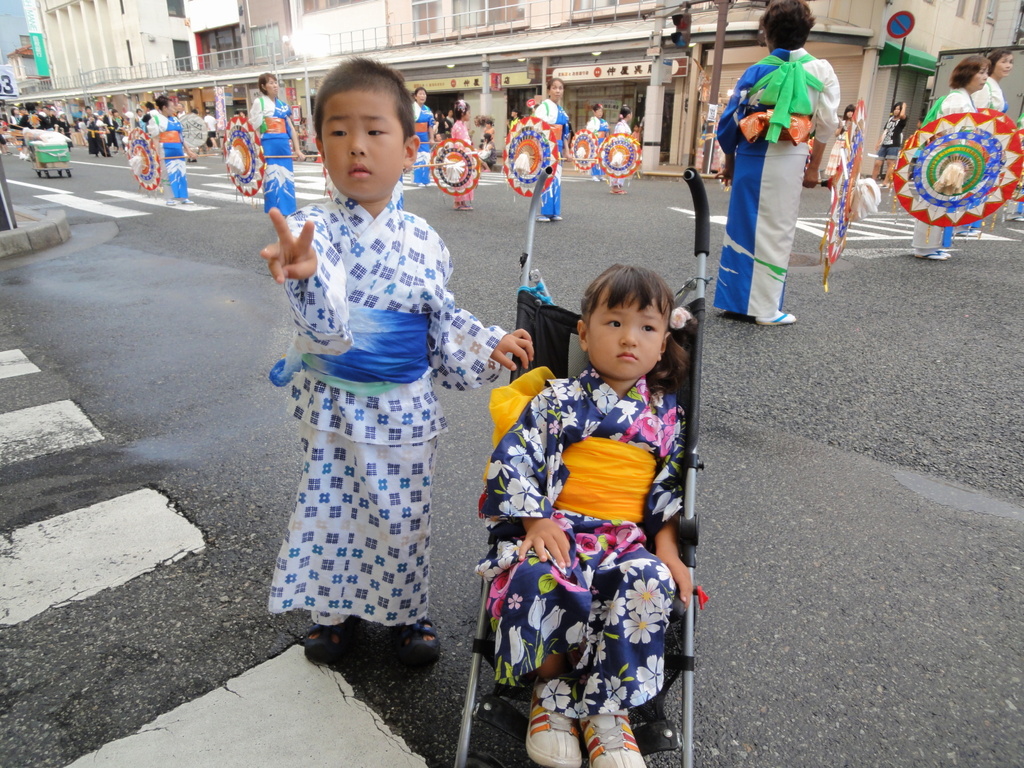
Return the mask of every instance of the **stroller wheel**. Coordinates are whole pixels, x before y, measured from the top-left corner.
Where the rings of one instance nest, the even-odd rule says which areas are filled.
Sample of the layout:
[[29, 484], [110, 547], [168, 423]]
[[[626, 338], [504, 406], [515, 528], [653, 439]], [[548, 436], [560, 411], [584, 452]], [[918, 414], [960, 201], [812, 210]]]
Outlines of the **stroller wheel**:
[[467, 757], [466, 768], [504, 768], [503, 764], [494, 757], [476, 752], [472, 752]]

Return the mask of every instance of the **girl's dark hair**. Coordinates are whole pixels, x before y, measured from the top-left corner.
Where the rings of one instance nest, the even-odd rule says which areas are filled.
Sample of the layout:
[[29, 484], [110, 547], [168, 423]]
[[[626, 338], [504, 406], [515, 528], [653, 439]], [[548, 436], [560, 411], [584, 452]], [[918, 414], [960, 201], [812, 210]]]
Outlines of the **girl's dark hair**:
[[603, 104], [599, 103], [595, 103], [591, 105], [591, 109], [594, 113], [595, 112], [599, 109], [603, 109]]
[[[595, 309], [602, 305], [612, 309], [621, 306], [635, 306], [641, 310], [653, 307], [664, 315], [667, 327], [670, 315], [674, 307], [674, 295], [662, 277], [652, 270], [642, 267], [617, 264], [608, 268], [587, 287], [581, 303], [582, 320], [587, 323]], [[652, 394], [665, 394], [675, 392], [685, 380], [689, 372], [689, 353], [681, 346], [674, 333], [670, 331], [665, 351], [659, 361], [646, 376], [647, 385]]]
[[892, 105], [890, 112], [891, 114], [896, 111], [898, 107], [905, 107], [906, 106], [905, 102], [901, 101], [895, 101]]
[[760, 25], [764, 32], [766, 39], [772, 47], [793, 50], [803, 47], [815, 22], [815, 18], [805, 0], [772, 0], [760, 20]]
[[409, 99], [403, 76], [397, 71], [377, 61], [362, 57], [353, 57], [336, 66], [325, 75], [317, 92], [314, 109], [314, 125], [317, 135], [321, 135], [324, 117], [324, 106], [335, 94], [353, 91], [362, 91], [382, 94], [391, 98], [398, 118], [403, 130], [403, 138], [407, 139], [414, 135], [414, 126], [412, 103]]
[[843, 117], [845, 118], [847, 114], [856, 112], [856, 107], [852, 104], [848, 104], [843, 111]]
[[469, 113], [470, 109], [468, 103], [461, 99], [454, 101], [453, 108], [453, 115], [456, 120], [460, 120]]
[[169, 104], [171, 103], [169, 98], [165, 94], [160, 96], [156, 97], [155, 101], [156, 109], [161, 110]]
[[631, 114], [631, 109], [626, 105], [622, 105], [619, 112], [620, 119], [628, 118]]
[[995, 67], [1003, 57], [1008, 56], [1013, 56], [1013, 51], [1006, 48], [998, 48], [989, 53], [987, 57], [990, 63], [989, 72], [993, 72]]
[[989, 58], [978, 54], [974, 54], [966, 57], [957, 64], [951, 73], [949, 83], [951, 88], [965, 88], [970, 82], [976, 74], [983, 70], [987, 72], [990, 70]]
[[266, 86], [271, 81], [277, 81], [277, 77], [272, 73], [262, 73], [258, 79], [258, 89], [262, 94], [267, 95]]

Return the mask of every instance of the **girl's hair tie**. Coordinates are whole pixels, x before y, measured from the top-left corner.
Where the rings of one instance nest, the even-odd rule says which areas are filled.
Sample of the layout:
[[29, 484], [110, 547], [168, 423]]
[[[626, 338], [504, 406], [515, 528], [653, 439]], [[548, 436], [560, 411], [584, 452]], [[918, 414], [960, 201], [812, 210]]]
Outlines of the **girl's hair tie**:
[[671, 330], [678, 330], [684, 327], [689, 320], [693, 317], [689, 311], [683, 307], [675, 307], [670, 314], [669, 326]]

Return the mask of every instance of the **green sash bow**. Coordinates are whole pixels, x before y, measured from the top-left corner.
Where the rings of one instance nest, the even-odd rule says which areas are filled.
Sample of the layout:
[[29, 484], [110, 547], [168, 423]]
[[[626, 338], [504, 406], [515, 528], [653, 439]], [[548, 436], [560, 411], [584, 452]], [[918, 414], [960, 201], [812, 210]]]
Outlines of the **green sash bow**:
[[795, 61], [785, 61], [773, 55], [763, 58], [758, 64], [774, 65], [778, 68], [765, 75], [751, 88], [751, 94], [761, 90], [760, 103], [773, 107], [766, 140], [773, 143], [777, 142], [783, 129], [789, 129], [792, 114], [812, 115], [813, 109], [807, 90], [809, 86], [819, 92], [825, 87], [820, 80], [806, 71], [803, 64], [816, 59], [812, 55], [808, 54]]

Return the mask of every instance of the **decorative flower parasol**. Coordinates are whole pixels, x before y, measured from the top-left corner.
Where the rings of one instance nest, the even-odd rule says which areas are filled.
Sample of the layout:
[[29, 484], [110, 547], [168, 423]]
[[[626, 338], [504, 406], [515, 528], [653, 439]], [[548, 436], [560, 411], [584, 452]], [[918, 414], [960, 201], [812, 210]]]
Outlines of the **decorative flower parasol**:
[[554, 177], [559, 161], [558, 145], [548, 125], [536, 117], [528, 117], [520, 120], [507, 137], [503, 169], [509, 184], [515, 192], [525, 197], [533, 197], [535, 185], [547, 167], [553, 168], [544, 187], [545, 191]]
[[598, 149], [601, 142], [591, 130], [583, 129], [575, 134], [571, 146], [571, 152], [572, 158], [578, 170], [585, 171], [590, 171], [597, 162]]
[[471, 145], [460, 139], [448, 138], [437, 144], [432, 151], [430, 161], [430, 174], [435, 183], [444, 193], [455, 196], [464, 195], [475, 189], [479, 182], [482, 168], [479, 156]]
[[227, 150], [226, 161], [229, 178], [240, 193], [246, 197], [255, 197], [262, 188], [265, 169], [265, 161], [260, 137], [248, 120], [240, 115], [236, 115], [228, 122], [225, 145]]
[[641, 154], [639, 142], [630, 135], [622, 134], [613, 134], [602, 142], [597, 153], [597, 160], [603, 172], [611, 178], [624, 179], [634, 174], [641, 164]]
[[912, 216], [928, 224], [938, 226], [963, 226], [981, 220], [994, 212], [1013, 196], [1024, 162], [1020, 133], [1012, 121], [1002, 113], [980, 111], [957, 113], [936, 119], [919, 129], [905, 144], [898, 159], [894, 177], [895, 197]]
[[128, 133], [126, 154], [132, 174], [142, 188], [148, 191], [154, 191], [160, 186], [162, 175], [160, 156], [153, 138], [144, 130], [136, 128]]
[[849, 226], [853, 219], [852, 215], [864, 149], [864, 129], [866, 114], [864, 101], [860, 100], [856, 107], [850, 129], [844, 134], [843, 143], [840, 148], [840, 162], [829, 183], [831, 194], [831, 205], [821, 248], [824, 265], [823, 281], [826, 292], [828, 291], [828, 278], [831, 266], [838, 260], [844, 250]]

